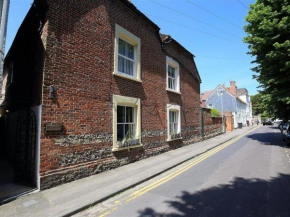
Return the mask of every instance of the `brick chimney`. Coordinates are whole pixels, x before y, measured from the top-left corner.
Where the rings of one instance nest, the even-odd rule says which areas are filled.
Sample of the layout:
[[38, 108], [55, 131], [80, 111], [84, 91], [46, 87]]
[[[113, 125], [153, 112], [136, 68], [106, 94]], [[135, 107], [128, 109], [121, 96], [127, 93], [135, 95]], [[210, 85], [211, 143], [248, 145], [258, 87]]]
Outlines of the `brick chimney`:
[[235, 81], [230, 81], [230, 92], [235, 96], [237, 96], [237, 92], [236, 83]]

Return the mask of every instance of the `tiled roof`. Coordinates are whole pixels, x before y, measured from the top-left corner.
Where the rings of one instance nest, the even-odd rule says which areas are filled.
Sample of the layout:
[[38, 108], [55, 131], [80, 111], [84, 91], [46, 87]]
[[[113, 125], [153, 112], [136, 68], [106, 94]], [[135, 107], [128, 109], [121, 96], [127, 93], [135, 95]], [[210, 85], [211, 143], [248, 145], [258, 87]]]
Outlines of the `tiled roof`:
[[237, 88], [237, 93], [239, 96], [248, 94], [248, 92], [246, 88], [239, 88], [238, 90]]
[[213, 93], [214, 90], [209, 90], [211, 91], [206, 91], [202, 94], [201, 95], [201, 101], [206, 100], [207, 100], [209, 96]]

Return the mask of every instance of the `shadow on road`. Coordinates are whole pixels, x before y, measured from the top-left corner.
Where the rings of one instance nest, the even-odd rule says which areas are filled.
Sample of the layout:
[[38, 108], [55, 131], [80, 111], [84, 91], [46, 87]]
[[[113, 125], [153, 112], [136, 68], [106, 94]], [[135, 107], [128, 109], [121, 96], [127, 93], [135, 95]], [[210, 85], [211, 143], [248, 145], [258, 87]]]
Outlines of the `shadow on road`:
[[160, 213], [151, 208], [147, 208], [143, 210], [139, 211], [139, 217], [179, 217], [183, 216], [202, 217], [244, 217], [248, 216], [255, 217], [283, 217], [290, 216], [290, 175], [279, 174], [279, 176], [270, 180], [237, 178], [227, 185], [222, 185], [194, 193], [184, 192], [174, 200], [166, 201], [169, 208], [165, 213]]
[[246, 137], [251, 139], [254, 140], [258, 141], [260, 144], [265, 145], [271, 145], [283, 147], [284, 145], [282, 138], [281, 132], [279, 131], [275, 132], [272, 132], [256, 133], [251, 134], [246, 136]]

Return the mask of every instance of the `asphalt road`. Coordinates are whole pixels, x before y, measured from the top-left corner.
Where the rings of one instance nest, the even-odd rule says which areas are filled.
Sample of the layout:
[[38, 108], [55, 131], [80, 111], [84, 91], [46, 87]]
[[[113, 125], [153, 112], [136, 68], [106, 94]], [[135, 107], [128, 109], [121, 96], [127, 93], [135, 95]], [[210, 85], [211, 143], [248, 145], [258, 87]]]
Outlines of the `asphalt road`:
[[277, 127], [269, 126], [264, 126], [259, 128], [231, 144], [212, 153], [193, 161], [180, 166], [142, 185], [108, 200], [103, 203], [77, 214], [76, 216], [100, 216], [129, 217], [133, 216], [144, 217], [162, 216], [221, 217], [290, 217], [290, 149], [284, 146], [280, 133]]

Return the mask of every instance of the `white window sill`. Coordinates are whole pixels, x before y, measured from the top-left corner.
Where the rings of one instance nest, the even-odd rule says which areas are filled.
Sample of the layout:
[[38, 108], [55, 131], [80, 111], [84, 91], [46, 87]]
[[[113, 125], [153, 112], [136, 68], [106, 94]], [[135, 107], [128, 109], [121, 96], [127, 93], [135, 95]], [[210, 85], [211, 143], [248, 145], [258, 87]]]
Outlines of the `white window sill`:
[[178, 94], [182, 95], [181, 94], [181, 92], [177, 91], [172, 89], [166, 88], [167, 91], [172, 92]]
[[114, 72], [113, 75], [116, 76], [124, 78], [138, 82], [142, 83], [142, 80], [135, 78], [131, 76], [127, 76], [126, 74], [118, 73], [119, 72]]
[[112, 151], [114, 152], [119, 151], [126, 150], [134, 148], [139, 148], [144, 146], [141, 144], [133, 146], [119, 148], [117, 147], [113, 147]]
[[180, 137], [179, 138], [171, 139], [167, 139], [166, 141], [168, 142], [178, 140], [182, 140], [184, 138]]

